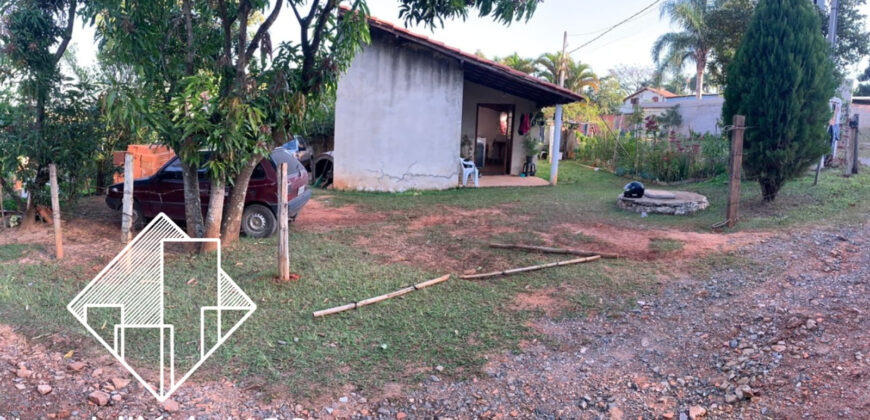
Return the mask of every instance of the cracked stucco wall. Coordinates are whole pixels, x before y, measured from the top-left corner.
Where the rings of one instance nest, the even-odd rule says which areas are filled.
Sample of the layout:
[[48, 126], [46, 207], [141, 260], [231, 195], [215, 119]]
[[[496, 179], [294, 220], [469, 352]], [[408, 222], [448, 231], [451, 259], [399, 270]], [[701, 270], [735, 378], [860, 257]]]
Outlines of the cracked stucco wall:
[[463, 74], [458, 61], [441, 56], [431, 51], [404, 44], [389, 36], [373, 34], [372, 43], [355, 57], [347, 72], [340, 78], [337, 91], [335, 124], [334, 185], [336, 189], [379, 191], [401, 191], [413, 189], [446, 189], [458, 186], [462, 112]]

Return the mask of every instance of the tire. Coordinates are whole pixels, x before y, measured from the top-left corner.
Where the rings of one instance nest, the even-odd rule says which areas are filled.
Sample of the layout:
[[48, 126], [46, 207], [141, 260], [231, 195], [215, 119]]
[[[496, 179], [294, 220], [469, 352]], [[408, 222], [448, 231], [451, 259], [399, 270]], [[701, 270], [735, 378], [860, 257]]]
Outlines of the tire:
[[257, 204], [247, 206], [242, 214], [241, 229], [246, 236], [256, 238], [263, 238], [271, 236], [276, 231], [277, 225], [277, 219], [271, 210], [265, 206]]
[[133, 208], [132, 219], [132, 225], [133, 229], [137, 230], [141, 230], [146, 226], [146, 221], [140, 206], [138, 202], [134, 202]]

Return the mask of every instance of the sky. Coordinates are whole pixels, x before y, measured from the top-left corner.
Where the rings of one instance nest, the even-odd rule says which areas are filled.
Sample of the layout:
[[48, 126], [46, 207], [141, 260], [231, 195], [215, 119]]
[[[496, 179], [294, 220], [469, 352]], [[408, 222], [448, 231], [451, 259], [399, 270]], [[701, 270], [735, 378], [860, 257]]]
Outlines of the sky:
[[[529, 22], [514, 22], [510, 27], [494, 22], [489, 18], [478, 18], [473, 14], [465, 21], [458, 20], [446, 21], [444, 27], [431, 30], [421, 27], [410, 27], [413, 31], [471, 53], [481, 49], [488, 57], [509, 55], [515, 52], [522, 56], [536, 57], [545, 52], [555, 52], [561, 50], [564, 31], [568, 31], [568, 51], [572, 50], [591, 40], [612, 26], [649, 6], [655, 0], [614, 0], [607, 2], [587, 0], [544, 0]], [[655, 39], [660, 35], [679, 28], [672, 28], [667, 18], [660, 19], [658, 3], [646, 11], [586, 46], [572, 53], [573, 58], [589, 64], [598, 75], [606, 75], [608, 70], [620, 65], [653, 66], [650, 50]], [[73, 38], [80, 64], [96, 65], [93, 29], [77, 24]], [[291, 10], [285, 7], [271, 30], [273, 43], [298, 39], [298, 28]], [[395, 24], [404, 24], [398, 18], [398, 0], [367, 0], [372, 15]], [[867, 57], [850, 71], [854, 74], [867, 67]], [[870, 4], [862, 7], [864, 15], [870, 16]]]

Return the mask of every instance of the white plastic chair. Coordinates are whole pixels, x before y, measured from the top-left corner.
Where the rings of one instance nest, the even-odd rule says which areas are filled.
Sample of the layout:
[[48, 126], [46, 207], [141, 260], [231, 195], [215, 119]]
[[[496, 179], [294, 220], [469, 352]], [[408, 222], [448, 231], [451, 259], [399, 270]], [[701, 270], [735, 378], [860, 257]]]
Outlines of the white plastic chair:
[[474, 186], [479, 188], [478, 178], [479, 180], [479, 172], [473, 161], [467, 160], [460, 158], [460, 162], [462, 171], [463, 182], [463, 186], [467, 186], [468, 177], [472, 174], [474, 175]]

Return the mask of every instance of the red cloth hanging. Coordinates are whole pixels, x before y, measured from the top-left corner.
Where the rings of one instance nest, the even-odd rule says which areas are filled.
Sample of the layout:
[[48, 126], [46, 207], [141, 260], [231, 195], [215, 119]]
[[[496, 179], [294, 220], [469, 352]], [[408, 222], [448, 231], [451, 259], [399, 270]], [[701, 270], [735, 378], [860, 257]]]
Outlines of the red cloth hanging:
[[525, 114], [525, 113], [521, 115], [521, 119], [520, 123], [519, 132], [520, 135], [524, 135], [528, 133], [530, 130], [531, 126], [530, 122], [531, 118], [531, 114]]

